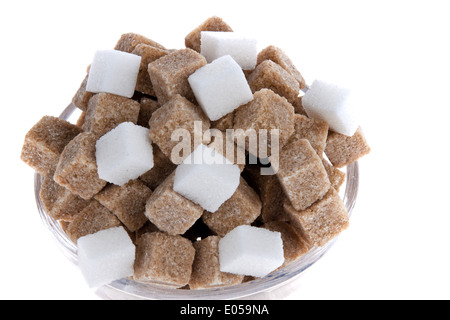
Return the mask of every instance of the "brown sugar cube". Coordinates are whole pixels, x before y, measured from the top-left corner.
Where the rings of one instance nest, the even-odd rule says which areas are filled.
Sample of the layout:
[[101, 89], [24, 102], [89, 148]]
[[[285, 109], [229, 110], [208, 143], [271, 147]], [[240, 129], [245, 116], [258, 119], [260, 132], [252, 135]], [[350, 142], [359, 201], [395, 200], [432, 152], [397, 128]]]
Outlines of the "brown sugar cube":
[[141, 63], [137, 79], [136, 87], [136, 91], [152, 96], [155, 96], [155, 92], [152, 85], [148, 71], [148, 65], [152, 62], [168, 54], [168, 51], [149, 45], [144, 44], [140, 44], [133, 50], [132, 54], [136, 55], [141, 56]]
[[53, 216], [50, 212], [52, 208], [56, 202], [58, 197], [59, 189], [60, 188], [65, 189], [54, 182], [51, 172], [48, 176], [41, 177], [41, 179], [40, 198], [45, 209], [49, 215], [58, 220], [58, 219]]
[[328, 136], [325, 152], [327, 156], [330, 161], [335, 167], [340, 168], [344, 167], [356, 161], [362, 157], [370, 153], [371, 149], [366, 140], [361, 128], [359, 128], [354, 135], [350, 137], [334, 132], [330, 132]]
[[122, 187], [115, 185], [110, 185], [104, 189], [99, 194], [95, 195], [95, 199], [117, 216], [119, 219], [126, 227], [129, 231], [134, 232], [141, 228], [145, 224], [148, 219], [145, 215], [145, 208], [147, 201], [151, 196], [152, 192], [144, 183], [138, 180], [133, 180]]
[[323, 197], [328, 191], [331, 185], [326, 171], [320, 158], [312, 147], [308, 140], [302, 139], [286, 145], [280, 153], [279, 165], [279, 169], [277, 173], [278, 178], [286, 194], [293, 206], [297, 210], [304, 210]]
[[192, 267], [195, 256], [195, 250], [191, 242], [183, 237], [170, 235], [160, 232], [155, 232], [151, 233], [147, 233], [140, 237], [137, 242], [135, 265], [134, 266], [134, 280], [141, 282], [160, 284], [177, 288], [180, 288], [188, 284], [192, 273]]
[[195, 258], [193, 265], [191, 278], [189, 283], [190, 289], [194, 290], [212, 288], [236, 285], [243, 282], [244, 276], [221, 272], [220, 270], [219, 251], [219, 244], [220, 238], [216, 236], [210, 236], [210, 237], [194, 243], [194, 247], [196, 251]]
[[167, 55], [153, 62], [148, 65], [148, 72], [157, 98], [161, 105], [168, 102], [170, 98], [178, 94], [186, 98], [192, 102], [196, 102], [195, 97], [188, 81], [189, 76], [193, 74], [198, 69], [206, 65], [207, 63], [206, 59], [198, 53], [190, 49], [182, 49]]
[[286, 221], [288, 220], [283, 207], [285, 199], [287, 198], [285, 193], [277, 176], [273, 175], [271, 176], [261, 176], [260, 181], [260, 196], [262, 203], [262, 207], [261, 218], [264, 223], [277, 220], [278, 221]]
[[192, 227], [197, 220], [201, 217], [204, 211], [202, 207], [185, 198], [173, 190], [173, 186], [175, 174], [174, 172], [155, 190], [147, 202], [145, 214], [150, 221], [158, 227], [158, 229], [172, 235], [180, 235], [185, 233], [188, 229]]
[[146, 173], [139, 178], [143, 182], [152, 190], [154, 190], [168, 177], [173, 173], [176, 167], [168, 157], [164, 155], [157, 145], [153, 144], [153, 155], [154, 167]]
[[292, 103], [293, 106], [296, 114], [298, 114], [302, 115], [307, 116], [307, 114], [303, 106], [302, 99], [304, 97], [297, 97]]
[[242, 177], [240, 180], [240, 184], [232, 197], [228, 200], [214, 213], [205, 211], [202, 218], [207, 226], [218, 235], [222, 237], [240, 225], [251, 225], [258, 217], [261, 213], [262, 205], [261, 201], [258, 195], [246, 182]]
[[260, 219], [264, 224], [271, 221], [289, 221], [284, 211], [284, 207], [283, 207], [286, 196], [277, 176], [275, 175], [262, 175], [261, 172], [262, 167], [258, 165], [246, 165], [243, 176], [249, 184], [251, 186], [259, 193], [262, 204], [262, 209]]
[[131, 122], [135, 124], [137, 123], [140, 110], [140, 104], [134, 100], [119, 96], [107, 93], [99, 93], [90, 99], [83, 126], [84, 132], [90, 132], [100, 137], [104, 135], [119, 125], [124, 122]]
[[[271, 144], [270, 134], [272, 129], [276, 129], [280, 130], [279, 141], [279, 148], [283, 147], [288, 141], [291, 136], [294, 132], [294, 108], [287, 100], [268, 89], [262, 89], [254, 94], [254, 100], [238, 108], [235, 113], [234, 124], [234, 130], [243, 129], [243, 131], [254, 129], [257, 133], [263, 129], [267, 130], [268, 136], [268, 155], [271, 154]], [[243, 146], [242, 138], [238, 130], [234, 133], [238, 141], [238, 145]], [[245, 143], [246, 150], [250, 151], [248, 143]]]
[[332, 187], [337, 191], [339, 191], [341, 186], [342, 186], [345, 181], [346, 177], [346, 174], [332, 165], [328, 160], [324, 159], [322, 159], [323, 164], [327, 173]]
[[57, 166], [54, 176], [54, 180], [60, 185], [66, 188], [75, 194], [88, 201], [105, 187], [107, 182], [98, 177], [95, 149], [97, 138], [93, 133], [81, 133], [67, 145], [62, 154]]
[[211, 128], [220, 130], [225, 132], [227, 129], [233, 129], [234, 119], [234, 112], [233, 112], [231, 113], [230, 113], [218, 120], [211, 122]]
[[264, 88], [270, 89], [279, 95], [285, 97], [292, 104], [297, 98], [300, 92], [300, 87], [296, 79], [288, 72], [279, 65], [270, 60], [265, 60], [255, 68], [254, 72], [248, 77], [248, 82], [252, 92], [256, 92]]
[[344, 230], [348, 228], [349, 224], [349, 217], [344, 204], [337, 191], [330, 187], [330, 191], [320, 200], [307, 209], [302, 211], [298, 211], [288, 202], [285, 203], [285, 208], [286, 212], [290, 217], [291, 224], [299, 231], [303, 239], [305, 239], [311, 247], [318, 246], [323, 246], [337, 236]]
[[200, 53], [201, 49], [201, 32], [204, 31], [228, 32], [233, 32], [232, 28], [227, 24], [220, 18], [215, 16], [209, 18], [199, 26], [188, 34], [185, 38], [185, 44], [187, 48], [190, 48]]
[[289, 224], [285, 222], [279, 221], [273, 221], [263, 225], [263, 227], [271, 231], [276, 232], [280, 232], [283, 241], [283, 245], [285, 262], [280, 268], [282, 268], [297, 260], [302, 256], [308, 251], [308, 247], [305, 241], [296, 230], [296, 229]]
[[144, 44], [159, 48], [164, 50], [165, 48], [160, 44], [156, 42], [141, 35], [133, 33], [126, 33], [128, 34], [123, 34], [116, 45], [114, 49], [120, 51], [126, 52], [128, 53], [132, 53], [136, 47], [140, 44]]
[[[177, 94], [170, 99], [167, 103], [153, 113], [150, 122], [150, 138], [161, 150], [166, 156], [173, 160], [172, 157], [172, 149], [179, 144], [179, 141], [172, 141], [171, 137], [174, 131], [178, 129], [185, 129], [191, 134], [191, 151], [195, 149], [198, 145], [194, 144], [195, 130], [195, 122], [198, 121], [202, 123], [201, 132], [197, 132], [203, 137], [203, 133], [210, 128], [210, 122], [208, 118], [199, 107], [195, 105], [182, 96]], [[190, 153], [183, 156], [187, 157]], [[202, 143], [202, 141], [198, 141], [198, 143]]]
[[40, 198], [47, 213], [56, 220], [61, 220], [69, 222], [73, 221], [77, 214], [90, 204], [90, 200], [85, 200], [78, 196], [73, 194], [65, 188], [58, 185], [53, 179], [53, 175], [45, 176], [41, 185], [40, 194]]
[[149, 122], [153, 113], [162, 106], [156, 100], [146, 97], [142, 97], [140, 100], [140, 110], [138, 118], [137, 125], [147, 128], [149, 128]]
[[278, 64], [279, 65], [293, 76], [295, 77], [299, 84], [301, 89], [305, 88], [306, 84], [304, 79], [300, 72], [297, 69], [291, 60], [283, 50], [274, 46], [270, 46], [259, 52], [257, 60], [257, 65], [261, 64], [263, 61], [270, 60]]
[[328, 133], [329, 125], [324, 121], [312, 119], [302, 115], [296, 114], [294, 119], [295, 125], [295, 131], [290, 140], [290, 143], [300, 139], [307, 139], [320, 158], [323, 158], [323, 154], [325, 149]]
[[90, 75], [87, 75], [81, 84], [80, 87], [72, 99], [72, 104], [76, 106], [79, 109], [85, 112], [87, 109], [89, 100], [96, 94], [87, 91], [86, 89], [89, 76]]
[[92, 200], [88, 206], [80, 212], [70, 224], [66, 232], [70, 239], [76, 244], [79, 238], [92, 234], [96, 233], [100, 231], [122, 226], [121, 222], [117, 218], [114, 214], [113, 214], [106, 208], [96, 201]]
[[48, 174], [49, 172], [54, 171], [62, 152], [69, 142], [82, 132], [80, 128], [64, 120], [49, 116], [45, 116], [36, 124], [32, 128], [26, 135], [23, 147], [21, 153], [21, 160], [30, 166], [40, 174], [44, 176]]

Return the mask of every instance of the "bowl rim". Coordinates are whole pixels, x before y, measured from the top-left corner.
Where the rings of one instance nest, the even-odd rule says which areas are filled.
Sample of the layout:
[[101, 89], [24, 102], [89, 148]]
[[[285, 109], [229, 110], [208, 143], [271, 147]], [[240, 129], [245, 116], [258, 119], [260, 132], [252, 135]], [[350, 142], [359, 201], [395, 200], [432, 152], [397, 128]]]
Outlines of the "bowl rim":
[[[180, 299], [184, 300], [237, 299], [247, 298], [259, 294], [273, 291], [297, 279], [300, 275], [323, 257], [331, 248], [339, 238], [339, 235], [323, 247], [315, 247], [311, 249], [298, 260], [283, 268], [272, 273], [265, 277], [233, 286], [195, 290], [175, 289], [153, 284], [140, 283], [127, 278], [115, 281], [96, 290], [104, 296], [117, 296], [128, 299], [161, 300], [171, 300]], [[63, 230], [58, 221], [48, 215], [40, 198], [41, 176], [36, 172], [34, 176], [34, 183], [36, 203], [42, 222], [52, 234], [56, 244], [69, 261], [78, 266], [77, 248]], [[346, 167], [346, 186], [342, 196], [343, 201], [350, 217], [355, 206], [359, 187], [359, 166], [357, 161]], [[60, 115], [60, 119], [69, 120], [77, 108], [71, 103]]]

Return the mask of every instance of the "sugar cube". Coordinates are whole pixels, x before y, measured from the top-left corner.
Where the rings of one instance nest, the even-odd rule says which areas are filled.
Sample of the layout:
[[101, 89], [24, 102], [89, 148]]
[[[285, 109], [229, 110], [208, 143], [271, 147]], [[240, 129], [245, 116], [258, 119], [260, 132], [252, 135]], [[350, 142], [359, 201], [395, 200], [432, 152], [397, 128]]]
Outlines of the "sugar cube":
[[258, 65], [262, 63], [263, 61], [270, 60], [274, 62], [279, 65], [293, 76], [295, 77], [299, 84], [301, 89], [305, 88], [306, 84], [304, 79], [300, 72], [297, 69], [294, 64], [291, 60], [283, 50], [277, 47], [273, 46], [269, 46], [263, 50], [258, 54], [257, 61]]
[[214, 16], [209, 18], [200, 25], [195, 29], [188, 34], [185, 38], [185, 44], [187, 48], [190, 48], [200, 53], [201, 49], [201, 31], [233, 32], [232, 28], [225, 22], [221, 18]]
[[300, 96], [295, 99], [295, 100], [291, 102], [294, 107], [296, 115], [297, 114], [298, 114], [302, 115], [307, 116], [307, 114], [303, 107], [302, 101], [303, 97], [304, 96]]
[[244, 74], [241, 68], [231, 56], [226, 55], [199, 69], [193, 74], [188, 79], [197, 100], [203, 111], [207, 114], [211, 121], [216, 121], [232, 112], [240, 106], [253, 100], [253, 96]]
[[280, 221], [272, 221], [263, 225], [263, 228], [276, 232], [280, 232], [283, 242], [283, 246], [284, 252], [285, 262], [282, 267], [286, 266], [295, 261], [305, 254], [309, 250], [306, 242], [294, 228], [289, 223]]
[[148, 65], [152, 62], [168, 54], [168, 51], [150, 45], [142, 44], [138, 44], [132, 53], [141, 57], [142, 58], [138, 76], [136, 86], [136, 91], [152, 96], [156, 96], [148, 71]]
[[307, 139], [320, 158], [323, 158], [323, 154], [325, 149], [326, 144], [328, 135], [328, 124], [322, 120], [312, 119], [302, 115], [296, 114], [294, 118], [295, 128], [294, 133], [288, 142], [293, 142], [297, 140], [303, 139]]
[[137, 46], [141, 44], [149, 45], [160, 49], [166, 49], [162, 45], [146, 37], [139, 34], [131, 33], [125, 33], [127, 34], [123, 34], [117, 43], [114, 49], [120, 51], [126, 52], [128, 53], [132, 53]]
[[137, 123], [140, 110], [140, 103], [131, 99], [107, 93], [99, 93], [92, 97], [89, 101], [83, 126], [83, 130], [86, 132], [91, 132], [100, 137], [116, 127], [121, 123], [126, 122], [130, 122]]
[[96, 144], [96, 155], [99, 177], [111, 183], [121, 186], [125, 185], [128, 181], [136, 179], [143, 174], [153, 168], [153, 151], [148, 129], [138, 126], [130, 122], [124, 122], [99, 139]]
[[44, 176], [55, 169], [61, 155], [64, 149], [69, 142], [82, 132], [80, 128], [64, 120], [49, 116], [44, 116], [26, 135], [21, 154], [21, 160], [30, 166], [39, 173]]
[[242, 275], [236, 275], [229, 273], [220, 272], [219, 251], [219, 245], [220, 237], [216, 236], [211, 236], [199, 241], [195, 242], [194, 245], [196, 251], [195, 258], [192, 269], [192, 273], [189, 285], [190, 289], [194, 290], [227, 286], [230, 286], [242, 283], [244, 276]]
[[133, 180], [122, 187], [111, 185], [102, 190], [102, 191], [94, 197], [98, 201], [116, 215], [129, 231], [134, 232], [141, 228], [145, 223], [148, 220], [145, 215], [145, 207], [148, 200], [152, 193], [150, 189], [142, 182], [138, 180]]
[[315, 202], [323, 197], [329, 190], [331, 185], [326, 171], [320, 158], [312, 147], [308, 140], [302, 139], [289, 144], [284, 147], [280, 153], [279, 168], [277, 175], [285, 193], [296, 210], [303, 210], [307, 208]]
[[287, 217], [285, 216], [283, 208], [284, 202], [287, 197], [279, 180], [276, 175], [265, 175], [260, 177], [260, 181], [259, 185], [260, 191], [260, 196], [262, 203], [262, 207], [261, 218], [263, 222], [268, 222], [277, 220], [280, 221], [287, 221]]
[[198, 53], [190, 49], [184, 49], [182, 50], [178, 50], [160, 58], [148, 65], [148, 72], [158, 101], [161, 105], [166, 103], [174, 96], [178, 94], [184, 97], [190, 101], [195, 103], [195, 98], [191, 88], [188, 82], [188, 77], [194, 73], [198, 69], [207, 64], [206, 59]]
[[133, 97], [135, 91], [137, 78], [141, 62], [141, 57], [133, 54], [115, 50], [105, 50], [96, 52], [96, 53], [89, 72], [89, 76], [86, 88], [87, 92], [99, 93], [104, 92], [126, 97], [129, 98]]
[[240, 180], [240, 170], [238, 166], [233, 164], [219, 153], [203, 144], [196, 148], [194, 152], [179, 165], [176, 170], [173, 189], [180, 194], [211, 212], [216, 212], [225, 201], [231, 198], [239, 186]]
[[201, 34], [201, 53], [206, 59], [208, 63], [209, 63], [225, 55], [229, 55], [240, 65], [243, 70], [252, 70], [256, 67], [257, 59], [257, 40], [249, 37], [242, 36], [233, 32], [224, 32], [202, 31]]
[[123, 278], [132, 276], [134, 272], [134, 267], [135, 253], [136, 249], [129, 236], [122, 226], [101, 231], [94, 234], [83, 237], [78, 240], [78, 254], [79, 266], [83, 275], [88, 283], [89, 287], [94, 288], [102, 286]]
[[134, 279], [139, 282], [152, 283], [179, 288], [188, 284], [192, 273], [192, 267], [195, 256], [195, 249], [190, 241], [180, 236], [169, 235], [161, 232], [145, 233], [138, 239], [134, 269]]
[[104, 188], [107, 182], [99, 177], [95, 153], [95, 147], [97, 136], [91, 133], [81, 133], [68, 144], [62, 153], [55, 171], [54, 180], [60, 185], [66, 188], [75, 194], [86, 200], [90, 199]]
[[[197, 147], [195, 139], [196, 134], [203, 138], [204, 132], [210, 128], [210, 121], [200, 108], [189, 101], [185, 98], [178, 94], [176, 94], [166, 103], [152, 114], [150, 121], [150, 137], [152, 140], [168, 158], [172, 159], [174, 163], [178, 164], [174, 156], [179, 157], [179, 154], [172, 154], [173, 148], [181, 142], [172, 140], [172, 134], [179, 129], [183, 129], [190, 133], [190, 145], [189, 152]], [[200, 123], [197, 134], [195, 131], [196, 130], [195, 123], [196, 121]], [[190, 154], [188, 153], [180, 158], [184, 158]], [[202, 143], [202, 138], [201, 138], [198, 143]]]
[[304, 108], [310, 118], [318, 119], [327, 122], [331, 130], [349, 136], [353, 136], [359, 127], [355, 113], [355, 107], [352, 102], [350, 90], [319, 80], [315, 80], [308, 91], [304, 95], [302, 102]]
[[337, 191], [339, 191], [344, 182], [346, 178], [346, 174], [337, 168], [332, 165], [328, 160], [324, 159], [322, 159], [323, 164], [325, 169], [326, 170], [332, 187]]
[[43, 178], [40, 193], [40, 198], [48, 214], [55, 219], [70, 222], [86, 207], [90, 204], [90, 200], [85, 200], [69, 191], [69, 190], [57, 184], [53, 179], [53, 175], [49, 174]]
[[244, 225], [237, 227], [220, 240], [219, 245], [219, 250], [220, 268], [221, 272], [225, 272], [256, 277], [261, 278], [266, 276], [281, 266], [285, 261], [284, 256], [283, 243], [281, 233], [270, 231], [266, 229]]
[[145, 214], [150, 221], [157, 226], [160, 230], [172, 235], [180, 235], [189, 230], [202, 215], [204, 211], [202, 207], [196, 204], [174, 191], [173, 186], [175, 173], [173, 173], [156, 188], [147, 202]]
[[[279, 148], [283, 147], [289, 140], [294, 131], [294, 108], [286, 99], [280, 96], [269, 89], [262, 89], [254, 94], [254, 99], [247, 104], [242, 106], [235, 112], [234, 125], [235, 135], [238, 145], [244, 147], [255, 156], [262, 158], [266, 158], [267, 156], [272, 154], [271, 147], [271, 130], [275, 129], [279, 131]], [[266, 157], [261, 156], [261, 150], [250, 150], [249, 143], [243, 140], [246, 131], [254, 129], [258, 133], [262, 130], [267, 130], [268, 137], [267, 150], [268, 148]]]
[[297, 98], [299, 94], [300, 88], [298, 81], [288, 72], [279, 65], [269, 59], [259, 64], [253, 72], [248, 76], [248, 82], [253, 93], [265, 88], [270, 89], [279, 95], [286, 98], [292, 104]]
[[362, 157], [370, 153], [371, 150], [361, 128], [359, 128], [354, 135], [350, 137], [345, 135], [334, 132], [331, 132], [328, 137], [325, 152], [328, 158], [335, 167], [341, 168], [347, 165], [356, 161]]
[[343, 230], [347, 229], [349, 225], [349, 217], [344, 204], [337, 191], [330, 187], [330, 191], [321, 199], [305, 210], [296, 210], [289, 202], [285, 202], [284, 206], [287, 214], [289, 215], [291, 224], [299, 231], [303, 239], [307, 241], [308, 245], [312, 247], [317, 246], [323, 246], [340, 234]]
[[95, 200], [91, 200], [89, 205], [77, 214], [74, 219], [70, 224], [66, 232], [70, 239], [75, 243], [77, 243], [78, 239], [87, 235], [95, 233], [99, 231], [122, 226], [122, 225], [118, 218], [107, 209]]
[[83, 111], [87, 110], [88, 103], [90, 99], [95, 94], [86, 90], [89, 75], [87, 75], [81, 84], [80, 87], [72, 99], [72, 103], [79, 109]]
[[241, 225], [250, 225], [258, 218], [261, 213], [262, 206], [261, 201], [258, 195], [246, 182], [242, 177], [239, 186], [233, 196], [228, 200], [214, 213], [205, 211], [202, 218], [206, 225], [218, 235], [223, 237], [232, 230]]

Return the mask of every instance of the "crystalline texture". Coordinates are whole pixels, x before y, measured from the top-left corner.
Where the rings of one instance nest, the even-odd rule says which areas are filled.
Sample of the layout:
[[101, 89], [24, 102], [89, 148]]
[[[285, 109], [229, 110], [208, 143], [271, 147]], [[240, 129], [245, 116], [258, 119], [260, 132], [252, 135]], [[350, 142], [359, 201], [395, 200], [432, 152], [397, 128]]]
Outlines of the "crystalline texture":
[[153, 168], [153, 151], [148, 129], [141, 127], [129, 122], [125, 122], [109, 132], [98, 140], [96, 144], [96, 156], [98, 168], [98, 173], [101, 178], [111, 183], [122, 186], [131, 180], [137, 179], [140, 176]]

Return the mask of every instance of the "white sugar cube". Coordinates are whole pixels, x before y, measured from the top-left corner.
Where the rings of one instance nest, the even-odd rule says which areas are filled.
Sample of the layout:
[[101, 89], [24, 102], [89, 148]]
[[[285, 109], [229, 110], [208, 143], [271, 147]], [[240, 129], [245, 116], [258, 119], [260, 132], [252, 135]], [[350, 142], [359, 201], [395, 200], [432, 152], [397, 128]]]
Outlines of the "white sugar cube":
[[174, 180], [174, 191], [211, 212], [216, 212], [224, 202], [231, 198], [238, 188], [240, 181], [240, 170], [238, 166], [233, 164], [216, 151], [204, 145], [200, 145], [191, 155], [184, 160], [182, 164], [177, 167]]
[[126, 277], [132, 276], [134, 273], [135, 247], [128, 234], [123, 227], [119, 227], [106, 230], [80, 238], [77, 243], [78, 249], [78, 264], [84, 277], [91, 288], [96, 288]]
[[131, 180], [136, 179], [154, 167], [152, 143], [149, 136], [149, 130], [143, 127], [134, 124], [130, 122], [125, 122], [116, 127], [98, 140], [96, 144], [96, 158], [98, 169], [98, 174], [101, 179], [117, 185], [122, 186]]
[[99, 93], [103, 92], [131, 98], [134, 94], [141, 61], [141, 57], [136, 55], [115, 50], [105, 50], [96, 52], [95, 56], [90, 68], [86, 89], [88, 92]]
[[201, 34], [201, 53], [206, 59], [208, 63], [209, 63], [225, 55], [229, 55], [240, 65], [243, 70], [252, 70], [256, 67], [257, 61], [257, 40], [252, 38], [242, 36], [233, 32], [221, 32], [203, 31]]
[[350, 90], [339, 87], [339, 86], [322, 81], [316, 80], [305, 94], [302, 100], [303, 106], [309, 117], [312, 118], [322, 120], [328, 123], [331, 130], [349, 136], [353, 136], [359, 127], [359, 123], [357, 122], [353, 103], [352, 103]]
[[253, 95], [243, 72], [241, 68], [231, 56], [227, 55], [218, 59], [207, 65], [199, 69], [188, 78], [190, 85], [200, 106], [211, 121], [215, 121], [232, 112], [240, 106], [253, 100]]
[[229, 232], [225, 237], [220, 240], [219, 245], [219, 254], [220, 268], [221, 272], [258, 277], [261, 278], [269, 274], [281, 266], [285, 262], [284, 256], [283, 243], [280, 232], [273, 232], [266, 229], [253, 227], [252, 226], [242, 225]]

